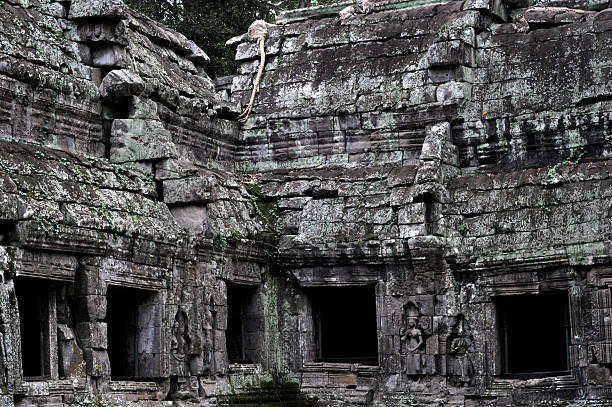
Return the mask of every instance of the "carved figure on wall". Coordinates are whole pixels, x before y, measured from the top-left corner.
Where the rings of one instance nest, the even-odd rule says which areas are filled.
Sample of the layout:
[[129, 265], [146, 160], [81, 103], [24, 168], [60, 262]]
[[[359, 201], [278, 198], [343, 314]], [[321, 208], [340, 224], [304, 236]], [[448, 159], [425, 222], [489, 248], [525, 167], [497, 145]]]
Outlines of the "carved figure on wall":
[[414, 302], [408, 301], [404, 306], [404, 314], [402, 327], [400, 331], [400, 336], [401, 340], [405, 345], [406, 352], [403, 357], [403, 373], [410, 376], [423, 374], [424, 368], [421, 348], [423, 344], [423, 335], [422, 330], [418, 327], [418, 323], [420, 312], [418, 308]]
[[184, 400], [190, 400], [196, 401], [198, 394], [198, 382], [196, 377], [192, 376], [187, 378], [183, 377], [178, 377], [173, 385], [173, 389], [171, 392], [171, 399]]
[[448, 351], [449, 355], [447, 361], [447, 372], [450, 384], [456, 386], [461, 387], [469, 385], [474, 372], [473, 364], [469, 353], [471, 349], [473, 339], [466, 326], [467, 324], [463, 315], [459, 315], [457, 322], [452, 329], [450, 338]]
[[401, 339], [408, 342], [407, 346], [409, 351], [413, 352], [417, 350], [423, 343], [422, 335], [422, 331], [417, 328], [417, 318], [409, 318], [407, 322], [407, 327], [403, 331]]
[[[4, 339], [5, 326], [5, 322], [2, 311], [0, 309], [0, 385], [6, 386], [8, 375], [6, 359], [6, 349]], [[0, 271], [0, 284], [3, 285], [5, 281], [4, 274]]]
[[403, 325], [400, 331], [401, 339], [403, 341], [408, 341], [407, 348], [410, 352], [414, 352], [423, 344], [422, 331], [417, 326], [419, 314], [420, 314], [416, 306], [413, 302], [409, 302], [404, 305], [404, 318]]
[[189, 349], [189, 345], [191, 341], [188, 332], [188, 319], [186, 314], [183, 310], [179, 309], [176, 314], [174, 323], [172, 329], [172, 336], [170, 346], [172, 356], [177, 360], [180, 361], [184, 360], [185, 356]]
[[204, 310], [204, 317], [202, 323], [202, 327], [204, 343], [203, 352], [202, 354], [204, 367], [205, 371], [211, 371], [213, 356], [212, 358], [214, 345], [213, 340], [214, 339], [213, 332], [215, 320], [214, 309], [214, 300], [211, 292], [209, 293], [205, 301]]
[[7, 355], [4, 335], [5, 329], [5, 322], [1, 311], [0, 314], [0, 372], [0, 385], [6, 386], [8, 379], [8, 364], [6, 360]]

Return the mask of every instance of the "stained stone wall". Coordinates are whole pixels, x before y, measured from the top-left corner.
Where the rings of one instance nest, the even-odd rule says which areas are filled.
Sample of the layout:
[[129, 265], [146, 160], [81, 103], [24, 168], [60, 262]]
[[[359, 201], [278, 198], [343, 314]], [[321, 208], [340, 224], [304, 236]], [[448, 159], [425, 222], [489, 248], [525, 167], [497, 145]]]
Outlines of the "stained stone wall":
[[[238, 126], [237, 109], [216, 95], [214, 85], [203, 69], [209, 57], [192, 42], [126, 7], [121, 1], [60, 1], [2, 2], [0, 8], [2, 107], [1, 114], [1, 223], [2, 267], [0, 335], [0, 405], [54, 405], [163, 405], [165, 400], [211, 403], [241, 387], [229, 379], [225, 337], [227, 322], [226, 280], [258, 287], [269, 266], [268, 253], [274, 249], [251, 197], [232, 170]], [[41, 312], [30, 322], [19, 314], [34, 293], [40, 298]], [[32, 357], [40, 366], [24, 366]], [[27, 286], [42, 288], [28, 293]], [[269, 328], [261, 326], [261, 336]]]
[[258, 48], [243, 36], [230, 40], [240, 64], [236, 77], [212, 80], [205, 73], [208, 57], [193, 42], [127, 8], [120, 0], [9, 0], [0, 5], [0, 406], [162, 405], [221, 405], [283, 402], [297, 405], [474, 406], [611, 405], [612, 314], [612, 137], [610, 133], [610, 10], [606, 1], [428, 1], [396, 0], [376, 2], [372, 11], [340, 21], [337, 16], [346, 3], [280, 13], [267, 39], [265, 74], [250, 118], [242, 125], [236, 118], [249, 97], [259, 62]]
[[[264, 201], [276, 209], [280, 269], [293, 274], [298, 294], [291, 292], [297, 312], [288, 312], [284, 340], [301, 349], [297, 356], [287, 352], [304, 391], [331, 405], [355, 403], [390, 405], [562, 405], [576, 403], [609, 404], [608, 319], [610, 256], [610, 162], [608, 50], [610, 13], [606, 3], [464, 2], [424, 5], [411, 2], [379, 2], [371, 12], [340, 21], [333, 13], [347, 5], [282, 13], [266, 42], [268, 62], [252, 116], [240, 130], [237, 168], [239, 172], [254, 173]], [[378, 366], [326, 359], [313, 287], [338, 287], [365, 286], [375, 287]], [[233, 97], [245, 103], [258, 65], [255, 45], [236, 40], [240, 75], [234, 78]], [[556, 358], [568, 360], [562, 371], [514, 372], [507, 358], [541, 358], [559, 343], [563, 351]], [[515, 332], [508, 319], [521, 302], [542, 301], [546, 298], [562, 298], [552, 307], [543, 301], [534, 312], [512, 317], [524, 321]], [[536, 327], [556, 317], [562, 307], [567, 307], [561, 335], [548, 337]], [[510, 352], [515, 336], [535, 336], [520, 354]], [[365, 299], [341, 298], [338, 307]], [[344, 337], [348, 347], [360, 334]]]

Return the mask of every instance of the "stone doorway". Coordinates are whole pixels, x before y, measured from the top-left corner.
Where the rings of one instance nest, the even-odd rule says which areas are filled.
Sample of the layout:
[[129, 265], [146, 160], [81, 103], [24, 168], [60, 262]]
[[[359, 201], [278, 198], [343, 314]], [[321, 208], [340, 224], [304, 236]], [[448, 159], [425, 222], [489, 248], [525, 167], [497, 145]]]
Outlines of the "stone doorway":
[[108, 341], [108, 355], [110, 363], [112, 380], [136, 380], [140, 378], [150, 378], [158, 375], [155, 360], [160, 356], [160, 314], [157, 302], [157, 292], [139, 289], [114, 286], [109, 286], [107, 290], [107, 319]]
[[310, 288], [308, 294], [313, 305], [318, 357], [314, 362], [359, 363], [369, 365], [378, 365], [378, 345], [375, 285], [366, 286], [334, 287]]

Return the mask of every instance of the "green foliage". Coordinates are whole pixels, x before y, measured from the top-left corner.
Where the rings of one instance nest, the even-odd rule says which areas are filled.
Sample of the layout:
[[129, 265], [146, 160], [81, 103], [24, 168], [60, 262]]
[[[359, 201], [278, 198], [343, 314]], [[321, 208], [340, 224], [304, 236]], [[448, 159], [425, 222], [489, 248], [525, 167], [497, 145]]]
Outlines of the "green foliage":
[[258, 215], [264, 224], [270, 231], [274, 231], [277, 235], [276, 225], [279, 219], [274, 203], [261, 201], [264, 196], [261, 187], [257, 181], [251, 181], [253, 182], [243, 184], [250, 195], [250, 198], [254, 205]]
[[218, 249], [216, 250], [221, 250], [225, 249], [228, 245], [228, 242], [226, 237], [221, 234], [216, 234], [213, 238], [213, 248]]
[[557, 175], [558, 167], [566, 165], [575, 165], [579, 163], [582, 159], [586, 152], [585, 149], [585, 144], [581, 143], [570, 149], [570, 156], [563, 161], [559, 162], [549, 169], [548, 174], [549, 178], [553, 178]]
[[245, 188], [249, 194], [253, 195], [258, 198], [261, 199], [263, 196], [260, 185], [257, 181], [252, 181], [252, 182], [244, 184]]
[[467, 227], [466, 225], [462, 223], [457, 228], [458, 232], [463, 236], [465, 236], [467, 232]]
[[213, 238], [213, 247], [218, 250], [222, 250], [231, 245], [231, 246], [235, 247], [240, 241], [240, 235], [238, 231], [233, 228], [228, 235], [224, 235], [220, 233], [216, 234]]
[[[274, 22], [276, 14], [283, 10], [298, 8], [299, 0], [282, 0], [275, 2], [264, 0], [211, 0], [207, 1], [195, 0], [125, 0], [129, 6], [181, 33], [193, 41], [208, 54], [211, 60], [205, 71], [213, 77], [228, 75], [233, 73], [237, 67], [234, 58], [234, 49], [226, 46], [225, 42], [232, 37], [246, 32], [250, 24], [254, 21], [260, 19], [270, 22]], [[335, 2], [332, 0], [312, 0], [312, 5]]]
[[450, 28], [451, 27], [450, 24], [446, 23], [440, 26], [437, 33], [438, 35], [438, 37], [442, 37], [443, 35], [447, 33], [447, 32]]

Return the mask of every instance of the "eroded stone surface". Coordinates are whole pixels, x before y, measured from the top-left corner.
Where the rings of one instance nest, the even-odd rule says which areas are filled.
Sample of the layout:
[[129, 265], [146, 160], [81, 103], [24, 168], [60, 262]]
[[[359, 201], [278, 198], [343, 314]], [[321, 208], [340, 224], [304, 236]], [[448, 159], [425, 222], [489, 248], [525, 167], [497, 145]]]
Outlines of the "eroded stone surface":
[[446, 2], [382, 1], [340, 23], [336, 13], [348, 4], [284, 13], [268, 33], [266, 70], [250, 119], [242, 126], [235, 119], [247, 100], [259, 62], [258, 48], [243, 36], [233, 39], [240, 65], [236, 77], [212, 81], [202, 70], [209, 58], [189, 40], [114, 1], [73, 1], [8, 1], [0, 9], [0, 406], [122, 405], [129, 406], [264, 404], [279, 400], [304, 405], [466, 406], [605, 405], [611, 404], [612, 315], [612, 184], [609, 71], [610, 13], [606, 2], [466, 0]]

